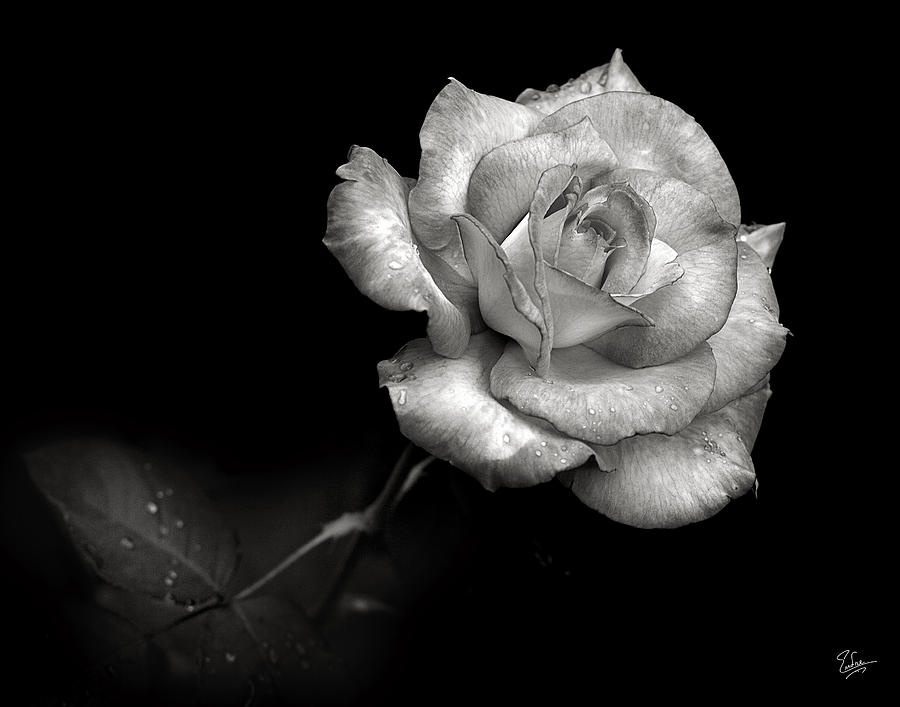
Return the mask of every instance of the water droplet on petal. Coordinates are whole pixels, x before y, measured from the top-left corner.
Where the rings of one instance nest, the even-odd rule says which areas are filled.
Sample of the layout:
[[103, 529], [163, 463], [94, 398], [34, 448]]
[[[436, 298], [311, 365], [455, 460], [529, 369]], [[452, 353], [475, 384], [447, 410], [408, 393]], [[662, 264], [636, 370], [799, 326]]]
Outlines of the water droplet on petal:
[[610, 407], [609, 410], [610, 413], [614, 413], [616, 412], [616, 408], [614, 407]]
[[388, 263], [388, 267], [393, 270], [398, 270], [402, 268], [403, 268], [403, 264], [395, 260], [393, 260]]
[[158, 508], [157, 504], [152, 501], [151, 501], [147, 503], [146, 508], [147, 512], [151, 514], [155, 514], [158, 512]]
[[741, 260], [745, 260], [747, 259], [747, 255], [745, 254], [741, 254], [740, 257]]
[[592, 415], [596, 414], [596, 410], [592, 408], [589, 408], [588, 411], [589, 414]]
[[236, 659], [236, 655], [226, 651], [225, 658], [228, 663], [234, 663]]
[[193, 612], [196, 608], [196, 602], [192, 599], [187, 602], [185, 609], [189, 612]]
[[134, 542], [130, 538], [126, 537], [122, 537], [120, 541], [121, 546], [126, 549], [130, 550], [134, 548]]
[[184, 526], [184, 521], [180, 519], [176, 519], [175, 524], [175, 526], [179, 529], [183, 528]]
[[504, 443], [509, 444], [510, 442], [510, 437], [508, 434], [504, 434], [503, 437], [503, 441]]
[[172, 587], [174, 583], [174, 582], [170, 577], [166, 577], [165, 579], [164, 577], [164, 584], [168, 587]]
[[624, 387], [626, 391], [631, 391], [634, 389], [633, 386], [629, 385], [626, 384]]
[[405, 388], [398, 391], [397, 401], [399, 405], [405, 405], [407, 400], [407, 391]]
[[568, 463], [567, 459], [565, 458], [560, 458], [560, 464], [562, 464], [564, 465]]
[[542, 456], [542, 451], [538, 449], [539, 450], [535, 450], [535, 455], [539, 457]]
[[160, 490], [155, 493], [157, 499], [163, 499], [164, 497], [164, 492]]
[[388, 379], [391, 382], [401, 382], [407, 378], [406, 374], [400, 373], [394, 373], [389, 376]]
[[159, 533], [164, 536], [168, 534], [170, 532], [169, 531], [168, 527], [161, 525], [159, 528]]
[[705, 459], [706, 463], [711, 463], [712, 459], [708, 457]]
[[660, 385], [656, 385], [655, 387], [655, 391], [656, 393], [660, 393], [664, 390], [662, 386]]
[[590, 93], [591, 89], [591, 83], [586, 81], [581, 83], [580, 88], [581, 93], [586, 94]]
[[168, 573], [168, 577], [174, 580], [178, 577], [177, 571], [171, 570]]
[[408, 371], [414, 367], [414, 363], [407, 361], [399, 365], [400, 370], [405, 372]]
[[548, 443], [545, 441], [541, 441], [540, 443], [542, 447], [546, 447]]
[[678, 410], [678, 408], [677, 404], [673, 403], [669, 405], [669, 406], [671, 410], [676, 411]]

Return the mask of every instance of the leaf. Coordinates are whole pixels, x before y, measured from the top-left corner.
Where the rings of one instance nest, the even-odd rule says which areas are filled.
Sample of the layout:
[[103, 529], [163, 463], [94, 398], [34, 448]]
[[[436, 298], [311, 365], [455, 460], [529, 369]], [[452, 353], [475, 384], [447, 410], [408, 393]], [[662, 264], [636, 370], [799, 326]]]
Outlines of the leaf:
[[190, 480], [185, 461], [155, 453], [151, 455], [113, 441], [98, 439], [80, 439], [47, 445], [24, 456], [28, 471], [41, 492], [60, 510], [70, 536], [99, 576], [113, 584], [144, 595], [192, 606], [222, 595], [237, 565], [238, 556], [236, 535], [224, 526], [219, 516]]
[[[198, 703], [221, 706], [251, 704], [269, 704], [271, 699], [282, 700], [289, 704], [314, 702], [345, 704], [352, 695], [353, 682], [338, 659], [330, 653], [303, 610], [286, 600], [265, 595], [234, 603], [227, 607], [215, 608], [176, 628], [195, 640], [193, 658], [196, 669]], [[202, 633], [196, 641], [197, 630]]]

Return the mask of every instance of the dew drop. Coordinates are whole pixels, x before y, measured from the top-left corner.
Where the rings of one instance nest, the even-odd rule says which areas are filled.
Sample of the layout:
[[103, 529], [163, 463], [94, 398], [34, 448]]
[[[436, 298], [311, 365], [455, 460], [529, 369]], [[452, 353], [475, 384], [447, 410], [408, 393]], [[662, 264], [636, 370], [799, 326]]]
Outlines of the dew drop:
[[509, 444], [510, 442], [510, 437], [508, 434], [504, 434], [502, 439], [505, 444]]
[[120, 539], [120, 543], [123, 548], [130, 550], [134, 548], [134, 543], [129, 537], [123, 537]]
[[399, 405], [405, 405], [407, 400], [407, 391], [405, 388], [398, 391], [397, 401]]
[[168, 573], [168, 577], [172, 579], [177, 579], [178, 575], [176, 571], [172, 570], [171, 569]]
[[566, 452], [567, 450], [567, 446], [565, 445], [563, 445], [560, 447], [561, 451]]
[[169, 604], [173, 604], [175, 603], [175, 599], [172, 593], [167, 591], [163, 598], [164, 601]]
[[234, 663], [236, 659], [236, 655], [232, 653], [226, 651], [225, 658], [228, 663]]
[[566, 458], [560, 458], [560, 464], [566, 465], [568, 462]]
[[545, 441], [541, 441], [540, 443], [542, 447], [546, 447], [547, 446], [547, 442]]
[[624, 387], [626, 391], [633, 391], [633, 386], [629, 385], [625, 385]]
[[706, 463], [711, 463], [712, 459], [708, 457], [705, 459]]
[[181, 529], [184, 527], [184, 521], [180, 519], [176, 519], [175, 524], [176, 528]]
[[187, 603], [185, 609], [189, 612], [193, 612], [196, 608], [196, 603], [193, 599], [189, 599]]
[[542, 456], [542, 451], [538, 449], [539, 450], [535, 450], [535, 455], [539, 457]]
[[407, 378], [406, 374], [400, 373], [393, 373], [388, 378], [389, 381], [394, 383], [401, 382]]
[[395, 260], [393, 260], [388, 263], [388, 267], [393, 270], [398, 270], [402, 268], [403, 264]]
[[164, 492], [160, 490], [155, 493], [157, 499], [163, 499], [164, 497]]
[[589, 414], [592, 415], [596, 414], [596, 410], [592, 408], [589, 408], [588, 411]]
[[160, 535], [164, 535], [162, 536], [168, 535], [169, 531], [168, 527], [162, 525], [159, 527], [159, 531]]
[[399, 365], [400, 370], [404, 372], [408, 371], [414, 367], [414, 363], [407, 361]]
[[147, 503], [146, 508], [147, 512], [151, 514], [155, 514], [158, 512], [158, 508], [157, 504], [152, 501], [151, 501]]
[[591, 89], [591, 83], [586, 81], [581, 83], [580, 88], [581, 93], [586, 94], [590, 93]]
[[747, 259], [747, 255], [745, 254], [741, 254], [740, 257], [741, 260], [745, 260]]
[[675, 411], [679, 409], [678, 408], [677, 404], [673, 403], [672, 402], [669, 406], [671, 410]]
[[655, 387], [655, 391], [656, 393], [660, 393], [664, 390], [662, 386], [660, 385], [656, 385]]
[[610, 413], [614, 413], [616, 412], [616, 408], [614, 407], [610, 407], [609, 410]]
[[168, 587], [172, 587], [174, 583], [174, 582], [170, 577], [166, 577], [165, 579], [164, 577], [164, 584]]

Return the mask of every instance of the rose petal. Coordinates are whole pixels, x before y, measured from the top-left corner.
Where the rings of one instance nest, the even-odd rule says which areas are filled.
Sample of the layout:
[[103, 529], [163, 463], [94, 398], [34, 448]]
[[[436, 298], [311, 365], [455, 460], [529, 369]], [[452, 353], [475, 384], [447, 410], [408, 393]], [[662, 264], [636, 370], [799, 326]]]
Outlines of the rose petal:
[[354, 147], [349, 154], [349, 162], [337, 169], [337, 175], [346, 181], [336, 186], [329, 197], [327, 231], [323, 242], [338, 260], [359, 290], [381, 306], [394, 310], [428, 311], [428, 335], [437, 352], [452, 357], [460, 356], [467, 346], [470, 330], [468, 317], [446, 298], [421, 262], [412, 238], [406, 205], [408, 185], [388, 163], [368, 148]]
[[593, 340], [615, 330], [652, 327], [653, 322], [651, 318], [633, 308], [618, 302], [608, 293], [590, 286], [571, 275], [545, 263], [546, 278], [553, 321], [553, 348], [565, 348]]
[[534, 189], [542, 172], [558, 164], [577, 164], [579, 177], [587, 178], [607, 172], [619, 164], [609, 146], [596, 131], [588, 118], [562, 131], [534, 137], [528, 137], [501, 145], [484, 156], [473, 171], [468, 189], [468, 211], [486, 225], [501, 243], [528, 211], [533, 198]]
[[531, 134], [541, 116], [537, 112], [517, 104], [470, 90], [452, 78], [451, 83], [442, 90], [431, 105], [420, 132], [420, 142], [422, 150], [418, 183], [409, 194], [409, 208], [413, 229], [419, 240], [430, 248], [441, 248], [451, 240], [457, 231], [449, 217], [467, 211], [466, 199], [470, 176], [482, 157], [496, 147]]
[[731, 421], [738, 433], [738, 437], [743, 443], [748, 451], [752, 451], [760, 428], [767, 403], [772, 394], [766, 377], [756, 389], [750, 392], [721, 409], [721, 413]]
[[779, 247], [782, 241], [786, 224], [782, 222], [770, 225], [741, 225], [738, 234], [738, 240], [746, 242], [759, 255], [766, 267], [771, 270]]
[[624, 241], [625, 247], [615, 250], [608, 258], [605, 268], [606, 275], [601, 289], [614, 294], [627, 294], [637, 282], [645, 270], [656, 225], [656, 218], [647, 202], [627, 184], [613, 184], [598, 187], [585, 194], [582, 200], [603, 199], [602, 203], [592, 206], [587, 212], [587, 218], [598, 219], [613, 229], [616, 234], [615, 244]]
[[651, 244], [650, 253], [648, 257], [645, 272], [627, 295], [613, 295], [617, 302], [630, 305], [635, 301], [662, 288], [672, 284], [683, 276], [685, 270], [676, 262], [678, 253], [664, 242], [658, 239], [654, 239]]
[[732, 499], [740, 496], [752, 487], [756, 475], [750, 455], [730, 419], [727, 408], [719, 412], [700, 416], [685, 429], [673, 436], [653, 434], [625, 439], [612, 446], [594, 446], [599, 469], [589, 465], [577, 470], [567, 481], [573, 491], [584, 503], [616, 521], [642, 528], [671, 528], [702, 520], [714, 515]]
[[778, 323], [778, 307], [773, 286], [765, 265], [755, 251], [746, 243], [738, 241], [737, 293], [728, 318], [723, 328], [709, 339], [718, 367], [714, 391], [706, 405], [705, 412], [717, 410], [749, 389], [765, 377], [779, 360], [785, 347], [788, 330]]
[[714, 359], [708, 345], [704, 343], [694, 351], [672, 363], [641, 369], [632, 369], [617, 365], [583, 346], [555, 350], [546, 379], [535, 378], [520, 347], [511, 341], [491, 372], [491, 390], [495, 397], [508, 401], [523, 413], [545, 419], [567, 435], [593, 443], [608, 445], [633, 435], [657, 432], [672, 434], [684, 428], [699, 413], [713, 388], [716, 372]]
[[570, 103], [609, 91], [631, 91], [646, 92], [622, 58], [621, 49], [616, 49], [610, 62], [589, 70], [578, 77], [568, 81], [561, 87], [553, 86], [544, 91], [529, 88], [522, 92], [516, 100], [545, 114], [549, 114]]
[[[684, 272], [680, 279], [670, 285], [635, 301], [631, 306], [654, 321], [654, 328], [631, 327], [615, 331], [587, 344], [594, 350], [623, 365], [638, 367], [660, 364], [686, 354], [721, 329], [727, 318], [737, 287], [737, 260], [733, 226], [722, 219], [708, 196], [682, 182], [645, 172], [625, 171], [628, 182], [649, 204], [657, 217], [656, 236], [679, 253], [676, 261]], [[608, 178], [618, 181], [624, 174], [616, 170]]]
[[490, 328], [514, 338], [521, 345], [535, 365], [549, 355], [549, 334], [541, 311], [515, 272], [505, 252], [488, 231], [473, 216], [459, 215], [454, 217], [470, 265], [478, 286], [478, 300], [482, 317]]
[[563, 436], [544, 421], [527, 417], [505, 407], [491, 396], [489, 388], [490, 371], [503, 350], [504, 339], [489, 331], [471, 337], [469, 347], [461, 358], [453, 360], [437, 356], [424, 338], [411, 341], [393, 360], [379, 363], [380, 386], [387, 386], [402, 433], [413, 442], [435, 456], [447, 460], [471, 474], [489, 489], [505, 486], [528, 486], [551, 480], [559, 471], [581, 465], [592, 455], [587, 445]]
[[740, 224], [740, 205], [736, 187], [721, 156], [709, 137], [694, 119], [675, 105], [655, 96], [629, 92], [610, 92], [566, 105], [542, 120], [534, 134], [556, 132], [589, 116], [597, 130], [612, 148], [622, 167], [645, 169], [661, 175], [675, 177], [710, 195], [723, 218], [734, 224]]

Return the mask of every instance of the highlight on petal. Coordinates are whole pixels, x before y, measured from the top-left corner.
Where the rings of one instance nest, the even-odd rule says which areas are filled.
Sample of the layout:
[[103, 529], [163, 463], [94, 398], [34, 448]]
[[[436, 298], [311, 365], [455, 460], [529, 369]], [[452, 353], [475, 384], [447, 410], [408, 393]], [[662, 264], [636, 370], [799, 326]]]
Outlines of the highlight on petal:
[[642, 276], [626, 295], [612, 295], [620, 303], [629, 305], [639, 299], [679, 280], [683, 276], [684, 271], [677, 261], [677, 252], [660, 239], [654, 239], [651, 244], [650, 253], [647, 259], [646, 268]]
[[684, 181], [710, 196], [724, 219], [735, 225], [740, 224], [740, 207], [737, 189], [721, 156], [710, 138], [693, 118], [672, 103], [648, 94], [617, 91], [602, 94], [569, 104], [544, 118], [537, 127], [535, 134], [559, 131], [589, 116], [597, 130], [610, 145], [622, 167], [643, 169]]
[[413, 229], [418, 239], [429, 248], [442, 248], [455, 235], [456, 229], [450, 217], [467, 211], [467, 195], [470, 176], [483, 156], [498, 146], [530, 135], [542, 115], [524, 106], [470, 90], [452, 78], [451, 83], [442, 90], [430, 107], [420, 132], [421, 156], [418, 182], [409, 194], [409, 210]]
[[760, 257], [767, 268], [772, 269], [777, 252], [782, 241], [786, 224], [781, 222], [770, 225], [761, 225], [757, 224], [741, 225], [738, 232], [738, 240], [746, 242]]
[[535, 188], [542, 173], [553, 166], [563, 164], [576, 164], [578, 176], [584, 179], [605, 173], [619, 165], [609, 146], [595, 130], [588, 117], [574, 125], [558, 132], [520, 139], [497, 147], [483, 157], [473, 171], [468, 188], [468, 211], [486, 225], [501, 244], [505, 238], [528, 211], [533, 198]]
[[706, 405], [705, 411], [716, 410], [759, 383], [780, 359], [785, 347], [788, 330], [778, 322], [778, 305], [773, 286], [766, 267], [758, 255], [747, 243], [738, 241], [737, 293], [728, 318], [723, 328], [709, 339], [718, 368], [714, 391]]
[[623, 59], [621, 50], [617, 48], [610, 62], [589, 70], [560, 86], [553, 84], [544, 91], [527, 88], [516, 98], [517, 102], [535, 109], [546, 115], [554, 112], [567, 104], [609, 91], [625, 91], [646, 92]]
[[583, 346], [554, 350], [549, 373], [543, 380], [534, 376], [520, 347], [511, 341], [491, 373], [491, 391], [497, 399], [506, 400], [523, 413], [547, 420], [563, 433], [591, 443], [609, 445], [636, 434], [658, 433], [673, 434], [687, 426], [702, 409], [713, 388], [716, 368], [710, 348], [705, 343], [689, 354], [670, 363], [642, 369], [632, 369], [618, 365]]
[[346, 181], [336, 186], [328, 199], [328, 221], [324, 243], [341, 264], [359, 290], [381, 306], [394, 310], [428, 311], [428, 335], [435, 348], [441, 355], [457, 357], [466, 349], [470, 332], [469, 318], [447, 299], [421, 261], [412, 237], [407, 210], [408, 183], [383, 159], [369, 148], [355, 147], [350, 151], [349, 162], [337, 169], [337, 175]]
[[477, 220], [468, 215], [454, 216], [467, 258], [478, 285], [478, 301], [482, 317], [489, 327], [518, 341], [535, 365], [541, 364], [549, 355], [550, 335], [542, 312], [518, 277], [507, 255], [489, 232]]
[[544, 421], [528, 417], [509, 409], [494, 399], [490, 392], [490, 371], [502, 352], [505, 340], [494, 333], [486, 331], [471, 337], [469, 347], [461, 358], [453, 360], [436, 355], [425, 339], [418, 339], [411, 342], [392, 359], [379, 364], [380, 385], [387, 387], [402, 433], [414, 443], [439, 458], [447, 460], [475, 477], [487, 488], [528, 486], [549, 481], [560, 471], [582, 465], [591, 455], [590, 447], [561, 434]]
[[685, 355], [722, 328], [728, 316], [737, 288], [737, 257], [734, 237], [735, 227], [722, 219], [708, 196], [684, 183], [643, 171], [617, 170], [603, 178], [618, 181], [625, 175], [628, 182], [649, 204], [657, 218], [656, 237], [679, 253], [675, 261], [683, 270], [682, 276], [671, 284], [632, 302], [631, 307], [651, 319], [656, 326], [649, 328], [630, 327], [617, 330], [586, 344], [596, 351], [618, 363], [632, 367], [657, 365]]
[[575, 471], [566, 482], [582, 502], [616, 521], [641, 528], [671, 528], [706, 519], [720, 510], [732, 499], [740, 496], [752, 487], [755, 477], [752, 460], [730, 416], [730, 407], [698, 417], [685, 429], [672, 436], [653, 434], [625, 439], [612, 446], [594, 446], [599, 469], [590, 464]]

